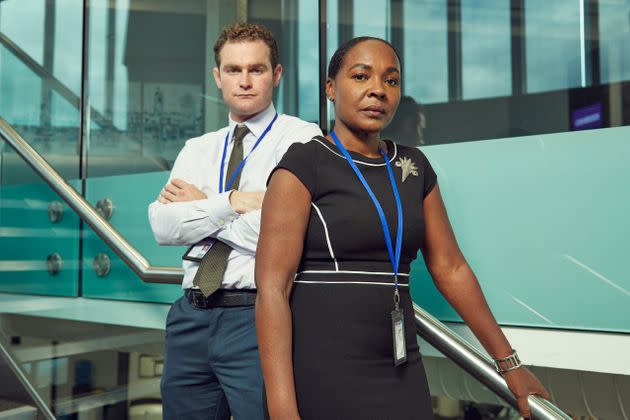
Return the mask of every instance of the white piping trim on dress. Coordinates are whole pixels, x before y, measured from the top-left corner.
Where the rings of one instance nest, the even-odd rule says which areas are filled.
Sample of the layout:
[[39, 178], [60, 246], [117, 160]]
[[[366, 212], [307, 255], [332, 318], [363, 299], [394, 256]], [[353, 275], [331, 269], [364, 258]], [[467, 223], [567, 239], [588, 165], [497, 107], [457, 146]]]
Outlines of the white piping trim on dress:
[[[317, 138], [315, 138], [311, 139], [319, 143], [332, 153], [344, 159], [346, 157], [342, 155], [333, 150], [327, 145], [323, 142]], [[380, 166], [385, 166], [385, 163], [375, 164], [377, 163], [368, 163], [358, 160], [352, 159], [355, 163], [364, 165], [369, 166], [379, 167]], [[397, 146], [395, 142], [392, 142], [393, 146], [394, 144], [394, 149], [393, 154], [390, 160], [390, 163], [393, 162], [397, 155]]]
[[[379, 275], [394, 276], [394, 272], [380, 272], [364, 271], [342, 270], [335, 270], [337, 271], [329, 270], [305, 270], [297, 273], [295, 275], [304, 274], [313, 274], [317, 273], [330, 274], [354, 274], [375, 275]], [[399, 273], [398, 276], [401, 277], [408, 277], [411, 276], [407, 273]]]
[[[318, 281], [298, 280], [294, 280], [294, 283], [318, 284], [348, 284], [369, 285], [390, 286], [394, 286], [394, 283], [376, 282], [372, 282], [350, 281]], [[410, 284], [405, 284], [399, 283], [398, 286], [401, 287], [408, 287]]]
[[330, 239], [328, 230], [327, 225], [320, 210], [319, 209], [315, 204], [311, 202], [312, 207], [313, 206], [317, 213], [323, 225], [327, 244], [330, 256], [334, 263], [335, 269], [334, 273], [339, 271], [338, 263], [335, 257], [334, 253]]

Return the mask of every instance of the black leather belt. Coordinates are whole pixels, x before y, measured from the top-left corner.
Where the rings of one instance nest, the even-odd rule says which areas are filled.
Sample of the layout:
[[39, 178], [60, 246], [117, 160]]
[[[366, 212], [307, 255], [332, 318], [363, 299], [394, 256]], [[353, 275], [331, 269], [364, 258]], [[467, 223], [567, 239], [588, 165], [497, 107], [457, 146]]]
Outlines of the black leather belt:
[[204, 297], [202, 291], [199, 289], [190, 288], [185, 290], [185, 295], [189, 302], [195, 307], [199, 309], [207, 309], [217, 307], [253, 306], [255, 304], [256, 296], [256, 289], [240, 289], [236, 290], [222, 289], [218, 290], [208, 297]]

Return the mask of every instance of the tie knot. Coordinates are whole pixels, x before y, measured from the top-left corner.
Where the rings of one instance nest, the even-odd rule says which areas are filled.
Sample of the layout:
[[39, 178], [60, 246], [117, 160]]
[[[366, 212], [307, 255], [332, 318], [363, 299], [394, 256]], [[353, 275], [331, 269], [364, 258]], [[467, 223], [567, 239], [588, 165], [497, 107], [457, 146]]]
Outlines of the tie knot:
[[234, 132], [234, 141], [235, 143], [240, 142], [242, 142], [243, 138], [249, 133], [249, 130], [246, 125], [242, 124], [238, 124]]

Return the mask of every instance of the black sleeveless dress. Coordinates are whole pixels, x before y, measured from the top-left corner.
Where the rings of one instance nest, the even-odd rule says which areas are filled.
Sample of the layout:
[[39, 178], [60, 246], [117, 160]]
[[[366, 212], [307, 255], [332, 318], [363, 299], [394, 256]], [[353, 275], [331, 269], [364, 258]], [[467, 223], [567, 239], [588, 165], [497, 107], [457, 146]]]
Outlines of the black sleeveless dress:
[[[301, 261], [294, 284], [290, 303], [293, 317], [293, 366], [299, 412], [303, 420], [350, 419], [433, 419], [431, 400], [415, 334], [414, 317], [408, 284], [410, 263], [415, 259], [424, 237], [423, 200], [436, 184], [436, 176], [427, 159], [419, 150], [387, 142], [389, 157], [403, 205], [403, 246], [400, 265], [399, 288], [404, 316], [408, 362], [394, 367], [391, 319], [393, 304], [393, 274], [378, 213], [368, 194], [338, 148], [323, 137], [317, 137], [306, 143], [292, 145], [277, 166], [291, 171], [310, 191], [312, 198], [311, 212]], [[350, 151], [352, 157], [383, 207], [391, 234], [395, 236], [397, 225], [396, 206], [384, 158], [372, 159]]]

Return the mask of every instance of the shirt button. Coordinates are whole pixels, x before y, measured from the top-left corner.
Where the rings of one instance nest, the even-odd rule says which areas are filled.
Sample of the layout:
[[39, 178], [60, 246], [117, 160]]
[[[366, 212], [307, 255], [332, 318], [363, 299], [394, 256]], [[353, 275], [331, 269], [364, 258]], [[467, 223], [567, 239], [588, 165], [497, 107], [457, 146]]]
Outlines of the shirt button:
[[226, 222], [222, 219], [219, 219], [218, 222], [220, 226], [223, 226], [225, 223]]

